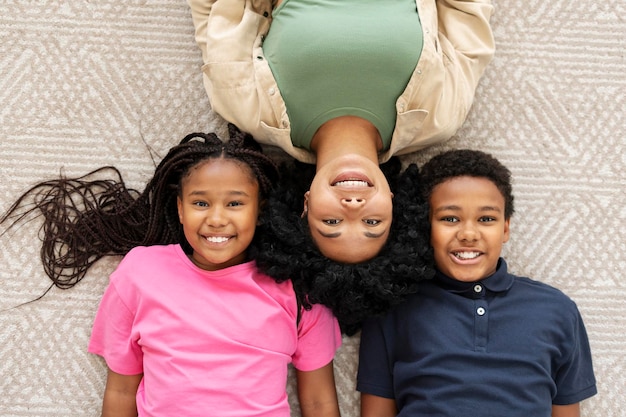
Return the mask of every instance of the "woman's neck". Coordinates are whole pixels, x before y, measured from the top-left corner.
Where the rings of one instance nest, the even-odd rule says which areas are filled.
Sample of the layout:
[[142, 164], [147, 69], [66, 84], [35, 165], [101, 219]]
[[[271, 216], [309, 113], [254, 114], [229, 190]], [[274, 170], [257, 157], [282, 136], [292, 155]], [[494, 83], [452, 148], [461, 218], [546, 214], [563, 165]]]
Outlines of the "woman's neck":
[[343, 116], [331, 120], [322, 125], [315, 134], [311, 142], [311, 149], [316, 155], [317, 161], [316, 165], [318, 169], [330, 160], [345, 155], [357, 154], [367, 158], [378, 164], [378, 152], [382, 147], [382, 142], [378, 131], [374, 125], [365, 119], [353, 116]]

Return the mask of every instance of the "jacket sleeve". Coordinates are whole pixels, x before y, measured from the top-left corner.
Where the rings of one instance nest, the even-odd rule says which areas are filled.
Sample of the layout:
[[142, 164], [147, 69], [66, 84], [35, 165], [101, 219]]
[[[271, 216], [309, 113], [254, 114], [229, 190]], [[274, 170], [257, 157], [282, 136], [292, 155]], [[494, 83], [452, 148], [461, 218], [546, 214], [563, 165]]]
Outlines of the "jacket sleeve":
[[213, 5], [217, 0], [187, 0], [190, 7], [193, 23], [195, 30], [195, 39], [202, 53], [203, 62], [206, 62], [207, 42], [207, 28], [208, 18], [211, 12]]
[[470, 104], [473, 98], [474, 91], [485, 68], [492, 59], [495, 51], [495, 41], [489, 21], [493, 12], [493, 7], [490, 0], [436, 0], [437, 9], [439, 38], [444, 58], [456, 63], [456, 65], [447, 65], [448, 69], [458, 72], [453, 76], [463, 78], [470, 88], [466, 91], [472, 96], [468, 97]]

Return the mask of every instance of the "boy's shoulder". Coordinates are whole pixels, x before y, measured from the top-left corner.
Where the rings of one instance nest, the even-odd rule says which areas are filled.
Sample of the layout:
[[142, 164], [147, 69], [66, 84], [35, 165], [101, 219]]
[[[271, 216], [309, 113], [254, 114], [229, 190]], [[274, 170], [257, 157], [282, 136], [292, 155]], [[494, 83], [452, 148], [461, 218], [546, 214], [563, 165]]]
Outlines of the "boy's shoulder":
[[576, 304], [568, 295], [558, 288], [536, 279], [523, 276], [519, 276], [511, 274], [514, 278], [514, 284], [512, 288], [513, 292], [510, 294], [520, 294], [529, 303], [537, 305], [542, 304], [552, 305], [556, 308], [572, 308], [577, 310]]

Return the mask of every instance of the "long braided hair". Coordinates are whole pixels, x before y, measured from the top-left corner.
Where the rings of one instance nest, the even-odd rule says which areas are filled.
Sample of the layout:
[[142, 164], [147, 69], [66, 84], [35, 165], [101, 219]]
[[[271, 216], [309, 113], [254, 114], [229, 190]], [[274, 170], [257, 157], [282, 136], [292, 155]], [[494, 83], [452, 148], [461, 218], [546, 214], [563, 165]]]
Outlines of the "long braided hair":
[[[209, 159], [222, 158], [236, 160], [249, 166], [259, 185], [260, 197], [265, 200], [278, 177], [277, 167], [250, 135], [242, 133], [233, 124], [228, 125], [230, 140], [223, 143], [215, 133], [193, 133], [186, 136], [178, 145], [173, 147], [158, 165], [152, 178], [142, 192], [127, 188], [119, 170], [111, 166], [102, 167], [78, 178], [61, 178], [38, 183], [22, 194], [0, 219], [0, 224], [10, 222], [8, 228], [33, 216], [43, 216], [44, 220], [40, 232], [40, 237], [43, 242], [40, 255], [45, 271], [55, 286], [64, 289], [72, 287], [82, 280], [90, 267], [104, 256], [124, 255], [137, 246], [179, 243], [188, 254], [192, 250], [184, 236], [179, 220], [176, 201], [181, 189], [181, 182], [193, 167]], [[114, 179], [97, 179], [96, 177], [113, 172]]]

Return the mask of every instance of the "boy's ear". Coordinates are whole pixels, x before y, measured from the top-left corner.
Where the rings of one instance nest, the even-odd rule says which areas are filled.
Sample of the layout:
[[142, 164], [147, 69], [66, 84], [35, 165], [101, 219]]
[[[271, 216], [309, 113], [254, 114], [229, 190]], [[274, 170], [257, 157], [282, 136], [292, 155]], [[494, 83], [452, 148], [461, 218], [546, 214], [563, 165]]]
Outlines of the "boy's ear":
[[510, 218], [507, 218], [505, 221], [504, 226], [504, 230], [503, 243], [509, 242], [508, 241], [510, 236]]

